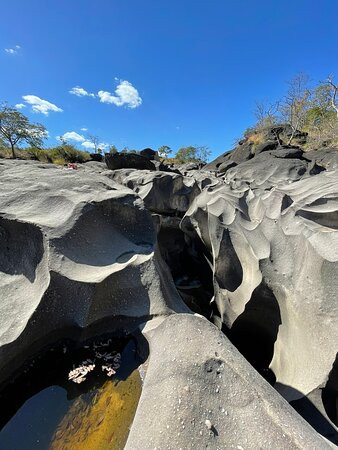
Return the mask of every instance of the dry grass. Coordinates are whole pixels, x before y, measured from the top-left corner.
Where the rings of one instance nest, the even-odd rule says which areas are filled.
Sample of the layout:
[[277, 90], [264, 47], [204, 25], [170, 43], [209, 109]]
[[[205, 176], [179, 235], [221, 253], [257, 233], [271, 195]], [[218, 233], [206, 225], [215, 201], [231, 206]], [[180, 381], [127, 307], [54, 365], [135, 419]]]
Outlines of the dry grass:
[[250, 143], [257, 145], [261, 144], [265, 142], [265, 137], [263, 132], [253, 132], [247, 136], [247, 142]]
[[0, 158], [10, 158], [11, 156], [11, 150], [7, 148], [1, 147], [0, 150]]
[[63, 166], [67, 164], [67, 161], [63, 158], [56, 158], [53, 160], [53, 164], [60, 165], [62, 165]]

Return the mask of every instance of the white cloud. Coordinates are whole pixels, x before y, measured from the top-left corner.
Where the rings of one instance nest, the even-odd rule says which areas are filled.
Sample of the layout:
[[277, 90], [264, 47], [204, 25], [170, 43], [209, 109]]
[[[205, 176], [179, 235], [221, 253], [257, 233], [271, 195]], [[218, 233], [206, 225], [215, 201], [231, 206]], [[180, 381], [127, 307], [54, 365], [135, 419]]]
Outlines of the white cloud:
[[19, 103], [15, 105], [15, 108], [20, 109], [27, 107], [26, 106], [26, 105], [22, 103]]
[[42, 99], [37, 96], [33, 95], [25, 95], [21, 98], [23, 98], [25, 102], [31, 105], [32, 107], [33, 112], [41, 113], [47, 116], [48, 115], [50, 111], [57, 112], [62, 112], [63, 110], [54, 104]]
[[88, 131], [88, 129], [84, 127], [80, 129], [82, 130], [80, 131]]
[[99, 99], [100, 97], [100, 102], [105, 103], [115, 104], [117, 106], [121, 106], [125, 105], [131, 108], [136, 108], [142, 104], [142, 99], [139, 94], [136, 88], [129, 82], [125, 80], [121, 80], [117, 87], [115, 91], [115, 95], [114, 95], [108, 91], [99, 90], [98, 95]]
[[86, 148], [90, 149], [94, 149], [95, 147], [94, 143], [93, 143], [89, 141], [83, 141], [81, 145]]
[[10, 54], [14, 54], [18, 53], [18, 49], [19, 50], [22, 48], [18, 45], [14, 45], [16, 46], [13, 48], [5, 48], [4, 50], [5, 52]]
[[79, 142], [81, 142], [85, 141], [85, 138], [81, 135], [73, 131], [72, 131], [64, 133], [61, 137], [62, 137], [66, 140], [71, 140]]
[[[91, 142], [87, 140], [87, 141], [82, 142], [82, 146], [88, 149], [95, 149], [95, 147], [94, 143]], [[105, 143], [99, 143], [97, 147], [103, 150], [107, 149], [109, 146], [109, 144]]]
[[77, 87], [73, 87], [69, 92], [69, 93], [80, 97], [85, 96], [95, 97], [95, 94], [89, 92], [83, 88], [79, 86], [75, 86]]

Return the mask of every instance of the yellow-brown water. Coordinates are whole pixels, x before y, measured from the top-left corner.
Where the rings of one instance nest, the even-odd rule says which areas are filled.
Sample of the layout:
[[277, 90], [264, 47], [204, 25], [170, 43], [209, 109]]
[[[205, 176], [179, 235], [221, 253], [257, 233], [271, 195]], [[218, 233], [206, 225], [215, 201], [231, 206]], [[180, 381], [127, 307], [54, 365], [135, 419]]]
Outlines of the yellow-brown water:
[[[142, 388], [142, 381], [138, 368], [143, 361], [139, 354], [136, 339], [128, 336], [120, 339], [98, 339], [85, 342], [80, 346], [70, 347], [59, 346], [52, 348], [30, 363], [25, 365], [17, 377], [9, 382], [0, 392], [0, 450], [46, 450], [71, 449], [98, 450], [123, 449], [128, 437], [130, 427], [134, 417]], [[97, 358], [95, 367], [79, 385], [68, 379], [70, 371], [79, 366], [88, 359]], [[106, 353], [109, 355], [120, 354], [119, 364], [113, 377], [108, 376], [98, 355]]]
[[135, 370], [126, 380], [115, 382], [111, 380], [105, 382], [89, 403], [81, 396], [76, 399], [59, 425], [52, 439], [50, 450], [95, 450], [115, 450], [123, 449], [127, 439], [130, 426], [134, 417], [136, 409], [141, 392], [141, 379], [138, 370]]

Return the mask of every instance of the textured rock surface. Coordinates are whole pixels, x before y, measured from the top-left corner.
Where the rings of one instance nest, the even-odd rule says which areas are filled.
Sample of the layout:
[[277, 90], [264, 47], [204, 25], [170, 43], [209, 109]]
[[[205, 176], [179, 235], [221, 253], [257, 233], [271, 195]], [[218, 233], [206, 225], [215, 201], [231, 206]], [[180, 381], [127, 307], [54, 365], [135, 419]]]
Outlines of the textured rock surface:
[[[96, 331], [131, 331], [141, 325], [150, 344], [149, 366], [140, 403], [127, 447], [132, 449], [177, 448], [291, 448], [322, 449], [329, 445], [282, 399], [277, 390], [321, 433], [334, 442], [338, 442], [334, 423], [337, 419], [338, 376], [336, 355], [338, 338], [337, 284], [338, 196], [338, 152], [332, 149], [304, 153], [300, 147], [280, 147], [271, 130], [265, 143], [254, 146], [245, 141], [234, 150], [199, 170], [194, 167], [183, 170], [184, 174], [152, 170], [121, 169], [110, 171], [103, 163], [91, 162], [81, 165], [74, 171], [36, 162], [0, 161], [0, 290], [0, 382], [22, 363], [22, 359], [62, 337], [74, 335], [81, 339], [81, 331], [97, 325]], [[207, 321], [193, 316], [189, 308], [212, 319], [228, 338]], [[253, 367], [277, 389], [271, 388]], [[235, 349], [228, 339], [232, 341], [249, 363]]]
[[261, 155], [228, 171], [223, 182], [204, 190], [195, 200], [184, 218], [182, 226], [186, 233], [199, 235], [212, 253], [214, 261], [214, 286], [215, 298], [222, 320], [229, 328], [236, 327], [238, 333], [245, 333], [245, 324], [257, 333], [257, 342], [262, 340], [272, 347], [275, 340], [271, 366], [279, 382], [306, 394], [325, 381], [335, 359], [338, 339], [338, 315], [336, 299], [338, 273], [337, 190], [338, 172], [334, 170], [325, 171], [313, 176], [308, 176], [310, 163], [298, 159], [275, 157], [275, 152], [268, 158]]
[[[337, 353], [338, 331], [338, 308], [336, 298], [338, 290], [338, 178], [337, 161], [338, 153], [334, 148], [305, 154], [301, 149], [280, 147], [275, 150], [269, 150], [228, 169], [225, 174], [219, 177], [219, 183], [208, 186], [193, 202], [182, 222], [181, 227], [185, 233], [203, 241], [213, 258], [214, 299], [218, 309], [213, 319], [219, 326], [223, 323], [231, 339], [258, 371], [272, 381], [268, 368], [272, 370], [277, 382], [275, 386], [288, 400], [293, 401], [314, 397], [313, 393], [322, 390], [322, 394], [317, 397], [317, 405], [324, 415], [330, 411], [330, 420], [337, 423], [337, 416], [331, 403], [337, 402], [338, 390], [337, 372], [334, 368]], [[333, 430], [333, 440], [338, 443], [337, 434]]]
[[125, 448], [129, 450], [154, 449], [205, 449], [322, 449], [331, 448], [273, 389], [268, 383], [263, 380], [243, 358], [223, 334], [205, 319], [187, 315], [172, 315], [147, 336], [150, 342], [150, 358], [143, 391], [127, 443]]
[[130, 190], [98, 174], [70, 170], [63, 170], [52, 165], [42, 165], [32, 162], [0, 161], [0, 182], [2, 186], [0, 194], [0, 241], [1, 247], [0, 262], [1, 308], [0, 317], [1, 367], [0, 378], [7, 373], [7, 366], [15, 356], [28, 349], [33, 344], [39, 347], [42, 337], [45, 345], [61, 336], [64, 328], [82, 328], [108, 317], [120, 318], [121, 324], [115, 323], [116, 327], [125, 327], [126, 318], [137, 320], [178, 311], [187, 311], [175, 289], [172, 279], [157, 250], [156, 235], [149, 212], [144, 209], [142, 201]]
[[141, 171], [130, 169], [123, 169], [115, 171], [103, 173], [108, 177], [116, 182], [124, 185], [131, 189], [141, 197], [144, 202], [147, 209], [153, 212], [169, 215], [183, 215], [187, 210], [192, 201], [200, 192], [200, 190], [194, 178], [185, 177], [179, 174], [159, 171], [154, 172], [150, 171]]

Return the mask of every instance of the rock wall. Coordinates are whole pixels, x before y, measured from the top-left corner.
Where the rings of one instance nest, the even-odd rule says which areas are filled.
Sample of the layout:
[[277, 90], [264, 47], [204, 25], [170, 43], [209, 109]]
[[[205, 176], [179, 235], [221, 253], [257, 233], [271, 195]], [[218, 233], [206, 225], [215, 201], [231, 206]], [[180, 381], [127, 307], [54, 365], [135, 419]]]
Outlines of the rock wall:
[[162, 260], [157, 247], [155, 230], [150, 213], [145, 209], [142, 200], [131, 191], [92, 171], [87, 172], [63, 170], [54, 166], [30, 162], [2, 161], [0, 165], [0, 182], [2, 187], [0, 194], [0, 242], [2, 250], [0, 256], [0, 281], [2, 301], [0, 307], [0, 356], [1, 360], [0, 379], [5, 378], [9, 372], [22, 363], [23, 354], [27, 357], [43, 345], [50, 343], [75, 329], [80, 330], [106, 318], [115, 317], [115, 328], [120, 329], [130, 328], [155, 316], [188, 311], [177, 292], [168, 269]]
[[[249, 341], [247, 351], [252, 352], [249, 336], [251, 332], [257, 335], [256, 353], [264, 353], [264, 345], [269, 354], [273, 351], [272, 367], [278, 382], [306, 394], [323, 383], [331, 369], [336, 355], [338, 338], [336, 293], [337, 289], [338, 232], [337, 170], [327, 171], [290, 182], [290, 175], [298, 165], [287, 159], [272, 165], [269, 173], [266, 167], [268, 162], [243, 163], [242, 173], [231, 168], [224, 182], [203, 191], [190, 207], [182, 222], [182, 228], [188, 234], [199, 236], [212, 254], [214, 263], [214, 293], [221, 319], [233, 332], [235, 339], [243, 341], [246, 332]], [[267, 360], [256, 363], [258, 369], [266, 368]], [[245, 352], [245, 341], [242, 346]], [[284, 169], [287, 162], [288, 170]]]
[[[127, 446], [132, 449], [163, 448], [330, 448], [330, 444], [305, 422], [279, 394], [278, 390], [315, 429], [333, 442], [338, 442], [336, 429], [338, 313], [337, 304], [338, 153], [335, 149], [306, 153], [301, 148], [281, 146], [271, 137], [270, 141], [256, 149], [246, 143], [201, 169], [184, 166], [181, 173], [156, 170], [121, 169], [108, 171], [103, 163], [94, 162], [78, 166], [78, 171], [30, 161], [0, 161], [0, 283], [2, 300], [0, 306], [0, 383], [21, 366], [23, 359], [35, 354], [43, 347], [65, 337], [80, 340], [90, 332], [130, 332], [140, 327], [150, 343], [149, 366], [140, 402]], [[218, 326], [193, 315], [193, 311], [202, 314]]]

